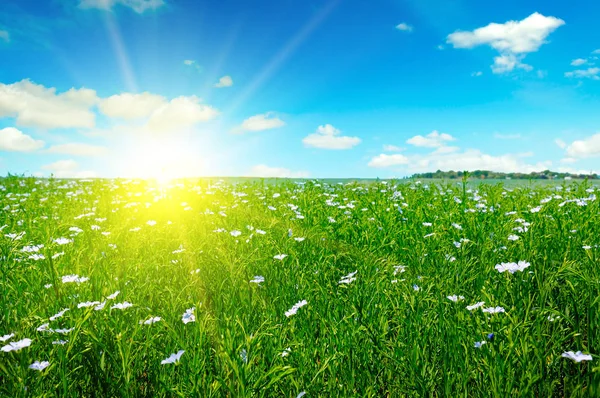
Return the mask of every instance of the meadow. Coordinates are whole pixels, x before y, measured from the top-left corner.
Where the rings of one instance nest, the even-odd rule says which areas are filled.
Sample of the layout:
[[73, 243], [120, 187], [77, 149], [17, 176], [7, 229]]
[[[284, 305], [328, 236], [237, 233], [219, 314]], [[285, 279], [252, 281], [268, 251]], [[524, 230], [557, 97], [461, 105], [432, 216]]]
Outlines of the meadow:
[[5, 397], [158, 397], [162, 396], [201, 397], [469, 397], [600, 397], [600, 205], [596, 196], [600, 190], [587, 182], [518, 185], [405, 181], [348, 182], [179, 180], [164, 184], [143, 180], [67, 180], [8, 177], [0, 180], [0, 396]]

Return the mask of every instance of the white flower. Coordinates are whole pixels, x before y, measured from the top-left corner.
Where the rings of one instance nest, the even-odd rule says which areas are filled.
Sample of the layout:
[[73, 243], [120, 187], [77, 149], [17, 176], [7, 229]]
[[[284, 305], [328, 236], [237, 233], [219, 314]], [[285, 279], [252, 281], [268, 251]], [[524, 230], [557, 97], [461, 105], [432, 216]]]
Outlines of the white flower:
[[284, 357], [288, 356], [291, 352], [291, 348], [289, 347], [285, 349], [280, 353], [281, 357]]
[[338, 284], [349, 284], [356, 280], [355, 276], [357, 273], [357, 271], [354, 271], [345, 276], [342, 277]]
[[52, 259], [56, 259], [64, 255], [66, 253], [62, 252], [58, 252], [60, 253], [56, 253], [51, 256]]
[[464, 296], [450, 295], [452, 296], [447, 296], [448, 299], [454, 302], [457, 302], [461, 300], [464, 300]]
[[504, 263], [498, 264], [494, 267], [501, 273], [507, 271], [513, 274], [518, 271], [523, 271], [531, 265], [530, 263], [522, 260], [521, 260], [517, 263]]
[[569, 352], [565, 352], [560, 356], [571, 359], [576, 362], [587, 361], [591, 361], [593, 360], [592, 356], [588, 354], [583, 354], [580, 350], [575, 353], [572, 351], [567, 351]]
[[406, 266], [400, 265], [396, 265], [398, 266], [394, 266], [394, 270], [393, 275], [398, 275], [396, 274], [401, 273], [405, 272]]
[[65, 245], [73, 242], [73, 240], [67, 238], [62, 237], [55, 239], [53, 242], [59, 245]]
[[50, 328], [49, 327], [49, 323], [46, 323], [40, 326], [36, 329], [39, 332], [51, 332], [52, 334], [53, 330]]
[[256, 233], [258, 234], [265, 235], [266, 233], [264, 230], [256, 229]]
[[15, 342], [11, 342], [7, 345], [3, 346], [0, 351], [7, 352], [14, 351], [18, 351], [23, 348], [27, 347], [31, 345], [32, 340], [28, 338]]
[[73, 331], [74, 329], [75, 328], [72, 328], [68, 329], [55, 329], [54, 332], [61, 334], [67, 334]]
[[49, 318], [50, 321], [53, 321], [61, 317], [68, 311], [69, 311], [69, 308], [65, 308]]
[[287, 258], [287, 254], [277, 254], [279, 255], [275, 255], [273, 258], [277, 260], [283, 260], [286, 256]]
[[54, 285], [52, 284], [45, 284], [44, 287], [46, 289], [48, 289], [52, 287]]
[[31, 369], [41, 371], [50, 365], [51, 364], [47, 361], [45, 361], [41, 362], [37, 361], [35, 362], [28, 367]]
[[513, 241], [519, 240], [519, 236], [512, 234], [508, 236], [508, 240]]
[[304, 391], [300, 392], [296, 397], [297, 398], [302, 398], [305, 394], [306, 396], [306, 392]]
[[116, 298], [119, 294], [120, 292], [118, 289], [116, 292], [106, 297], [108, 299], [112, 300]]
[[67, 341], [69, 340], [64, 341], [66, 340], [57, 340], [52, 342], [53, 345], [64, 345], [69, 342]]
[[151, 325], [152, 324], [161, 321], [162, 318], [160, 317], [152, 317], [144, 321], [139, 321], [139, 324]]
[[102, 301], [104, 302], [97, 304], [94, 308], [95, 311], [98, 311], [103, 310], [106, 304], [106, 301]]
[[486, 302], [478, 302], [478, 303], [471, 305], [467, 306], [466, 309], [470, 311], [471, 311], [478, 308], [482, 307], [485, 303]]
[[158, 223], [157, 222], [153, 220], [150, 220], [145, 223], [150, 226], [154, 226]]
[[474, 347], [477, 348], [481, 348], [484, 344], [488, 344], [487, 343], [486, 341], [481, 341], [479, 342], [475, 342]]
[[298, 242], [301, 242], [305, 240], [305, 238], [303, 237], [295, 237], [294, 240]]
[[506, 310], [502, 307], [498, 306], [497, 307], [493, 307], [485, 308], [482, 309], [482, 312], [494, 314], [492, 313], [504, 313], [505, 311]]
[[5, 336], [0, 336], [0, 341], [4, 342], [12, 338], [13, 336], [14, 338], [14, 333], [10, 333], [12, 334], [3, 335]]
[[590, 250], [591, 248], [591, 246], [586, 245], [581, 247], [585, 250]]
[[66, 276], [62, 276], [62, 283], [81, 283], [85, 282], [89, 280], [89, 277], [80, 277], [77, 275], [64, 275]]
[[262, 276], [255, 276], [254, 279], [250, 280], [250, 283], [254, 283], [259, 284], [265, 281], [265, 278]]
[[133, 306], [134, 305], [130, 303], [126, 301], [122, 303], [118, 303], [112, 306], [111, 309], [118, 309], [123, 310], [125, 309]]
[[186, 310], [182, 317], [182, 321], [185, 325], [186, 324], [190, 322], [195, 322], [196, 319], [194, 314], [195, 308], [196, 307], [192, 307], [192, 308]]
[[161, 364], [169, 364], [178, 362], [180, 358], [185, 351], [184, 350], [180, 350], [176, 353], [172, 354], [167, 358], [166, 359], [161, 361]]
[[77, 308], [84, 308], [94, 306], [100, 304], [100, 302], [98, 301], [89, 301], [87, 302], [82, 302], [77, 305]]
[[242, 232], [238, 230], [234, 230], [230, 232], [231, 236], [236, 237], [240, 236], [242, 233]]
[[432, 225], [432, 223], [428, 222], [423, 222], [422, 225], [426, 227], [431, 227]]
[[541, 210], [541, 206], [540, 206], [533, 208], [529, 211], [532, 213], [536, 213], [540, 211]]
[[285, 316], [288, 317], [289, 317], [296, 314], [298, 310], [299, 309], [304, 306], [308, 304], [306, 300], [302, 300], [293, 305], [291, 309], [285, 312]]
[[35, 261], [44, 260], [45, 258], [46, 257], [42, 254], [37, 254], [37, 253], [27, 257]]

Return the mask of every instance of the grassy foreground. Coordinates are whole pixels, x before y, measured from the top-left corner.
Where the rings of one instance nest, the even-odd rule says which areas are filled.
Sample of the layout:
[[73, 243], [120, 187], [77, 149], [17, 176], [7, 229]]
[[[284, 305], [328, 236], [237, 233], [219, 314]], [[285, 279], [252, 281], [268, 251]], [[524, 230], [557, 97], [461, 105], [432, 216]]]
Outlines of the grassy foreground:
[[185, 180], [166, 188], [144, 181], [68, 181], [10, 177], [0, 181], [0, 396], [122, 396], [283, 397], [376, 396], [380, 397], [471, 396], [600, 397], [600, 206], [596, 196], [600, 190], [585, 183], [557, 186], [510, 187], [486, 184], [475, 186], [409, 183], [337, 184], [284, 182], [270, 185], [252, 181], [235, 185]]

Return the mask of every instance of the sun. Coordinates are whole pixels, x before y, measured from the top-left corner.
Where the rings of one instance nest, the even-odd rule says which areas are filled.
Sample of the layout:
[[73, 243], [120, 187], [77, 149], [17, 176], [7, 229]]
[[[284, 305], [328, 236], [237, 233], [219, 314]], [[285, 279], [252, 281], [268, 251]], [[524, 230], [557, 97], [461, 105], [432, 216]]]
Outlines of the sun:
[[159, 185], [167, 185], [173, 180], [179, 178], [185, 178], [202, 176], [205, 171], [205, 164], [201, 154], [193, 150], [191, 146], [182, 141], [176, 141], [164, 139], [153, 139], [131, 145], [125, 152], [125, 158], [120, 161], [121, 167], [121, 175], [131, 178], [154, 179]]

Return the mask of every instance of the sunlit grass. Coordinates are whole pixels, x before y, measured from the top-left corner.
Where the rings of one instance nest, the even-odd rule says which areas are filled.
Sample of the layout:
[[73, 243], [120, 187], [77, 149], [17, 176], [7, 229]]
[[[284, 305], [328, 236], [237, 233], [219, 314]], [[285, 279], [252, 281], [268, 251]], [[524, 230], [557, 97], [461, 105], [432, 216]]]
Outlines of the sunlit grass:
[[0, 353], [0, 396], [255, 396], [294, 397], [305, 390], [307, 396], [599, 396], [600, 310], [600, 208], [596, 189], [587, 183], [563, 185], [524, 186], [398, 183], [347, 184], [242, 182], [236, 185], [206, 180], [176, 180], [159, 184], [147, 181], [71, 181], [8, 178], [1, 180], [0, 211], [0, 337], [12, 334], [0, 346], [31, 339], [29, 346]]

